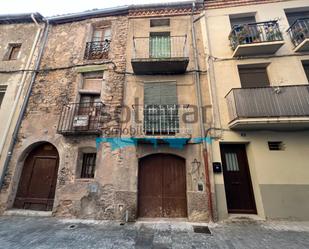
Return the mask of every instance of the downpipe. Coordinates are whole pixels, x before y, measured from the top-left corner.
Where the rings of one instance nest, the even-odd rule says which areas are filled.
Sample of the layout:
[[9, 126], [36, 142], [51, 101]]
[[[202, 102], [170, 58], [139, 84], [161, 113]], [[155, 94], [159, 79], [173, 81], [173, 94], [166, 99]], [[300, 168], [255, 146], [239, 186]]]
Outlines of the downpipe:
[[192, 12], [191, 14], [192, 32], [193, 47], [194, 53], [194, 59], [195, 71], [194, 75], [196, 88], [196, 93], [198, 104], [198, 113], [200, 124], [200, 133], [202, 138], [203, 150], [203, 156], [205, 167], [205, 174], [206, 188], [207, 198], [207, 204], [209, 212], [209, 215], [210, 221], [214, 221], [213, 212], [213, 205], [210, 180], [208, 154], [207, 148], [207, 144], [205, 138], [205, 132], [203, 115], [202, 106], [203, 102], [202, 101], [202, 97], [199, 71], [198, 56], [196, 38], [196, 33], [194, 23], [195, 23], [194, 16], [195, 6], [195, 2], [192, 2]]

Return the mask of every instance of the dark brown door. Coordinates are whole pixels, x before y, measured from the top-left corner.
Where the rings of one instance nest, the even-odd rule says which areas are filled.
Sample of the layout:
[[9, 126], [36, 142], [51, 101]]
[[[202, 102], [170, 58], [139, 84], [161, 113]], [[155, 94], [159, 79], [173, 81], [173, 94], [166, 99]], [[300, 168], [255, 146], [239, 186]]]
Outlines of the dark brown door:
[[28, 156], [25, 161], [14, 205], [15, 209], [16, 208], [28, 209], [46, 211], [51, 210], [53, 206], [55, 191], [57, 177], [58, 165], [58, 153], [55, 147], [51, 144], [45, 143], [34, 149]]
[[165, 154], [155, 154], [141, 159], [139, 165], [139, 199], [138, 197], [139, 205], [139, 217], [187, 217], [186, 184], [186, 177], [185, 160], [177, 156]]
[[253, 191], [246, 153], [246, 149], [245, 145], [235, 144], [231, 144], [227, 145], [221, 145], [221, 153], [223, 169], [224, 176], [224, 180], [226, 195], [228, 210], [229, 213], [256, 213], [256, 209]]

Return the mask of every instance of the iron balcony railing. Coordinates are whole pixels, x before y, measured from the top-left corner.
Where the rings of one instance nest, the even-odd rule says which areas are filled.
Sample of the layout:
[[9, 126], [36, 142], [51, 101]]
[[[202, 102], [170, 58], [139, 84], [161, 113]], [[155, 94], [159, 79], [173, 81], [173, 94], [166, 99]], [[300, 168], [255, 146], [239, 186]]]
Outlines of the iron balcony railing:
[[101, 128], [105, 120], [104, 119], [108, 112], [105, 106], [102, 102], [88, 102], [86, 103], [71, 103], [64, 105], [61, 113], [58, 125], [58, 130], [57, 128], [58, 133], [63, 134], [97, 134], [101, 133]]
[[229, 36], [230, 43], [233, 50], [235, 50], [239, 45], [250, 44], [278, 41], [282, 41], [283, 37], [281, 32], [277, 21], [269, 21], [267, 22], [252, 23], [241, 25], [237, 25], [233, 26], [232, 30]]
[[309, 116], [309, 85], [291, 85], [291, 86], [248, 88], [241, 88], [233, 89], [228, 93], [226, 97], [231, 122], [232, 121], [241, 118], [259, 118], [282, 117], [300, 117]]
[[90, 60], [99, 59], [107, 59], [108, 57], [108, 52], [109, 54], [111, 40], [105, 39], [107, 40], [101, 41], [97, 41], [87, 42], [84, 56], [84, 59]]
[[187, 38], [186, 34], [183, 36], [170, 36], [136, 37], [133, 38], [133, 59], [158, 59], [179, 58], [184, 58], [188, 57]]
[[309, 18], [300, 18], [302, 19], [297, 19], [290, 27], [287, 31], [288, 32], [295, 47], [296, 47], [300, 44], [307, 38], [309, 38]]
[[193, 108], [188, 105], [135, 105], [132, 111], [133, 127], [137, 130], [142, 132], [141, 136], [190, 136], [192, 133], [192, 123], [194, 123]]

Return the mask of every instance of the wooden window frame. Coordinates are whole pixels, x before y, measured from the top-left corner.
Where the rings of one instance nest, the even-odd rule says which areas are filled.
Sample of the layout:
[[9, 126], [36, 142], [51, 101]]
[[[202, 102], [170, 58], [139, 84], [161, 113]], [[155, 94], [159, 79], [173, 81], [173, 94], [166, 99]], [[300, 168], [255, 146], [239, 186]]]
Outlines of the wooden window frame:
[[[20, 43], [10, 43], [8, 46], [8, 50], [3, 60], [13, 61], [14, 60], [18, 60], [18, 59], [21, 49], [22, 44]], [[14, 50], [18, 49], [17, 50], [17, 51]]]
[[[97, 26], [93, 27], [93, 31], [92, 33], [91, 40], [92, 42], [107, 41], [111, 41], [112, 33], [111, 26], [107, 25], [109, 26], [95, 27]], [[101, 39], [97, 40], [95, 38], [95, 36], [94, 36], [97, 31], [100, 31], [101, 32], [101, 36], [99, 38]], [[110, 34], [108, 37], [104, 37], [107, 35], [105, 34], [107, 30], [110, 30]]]

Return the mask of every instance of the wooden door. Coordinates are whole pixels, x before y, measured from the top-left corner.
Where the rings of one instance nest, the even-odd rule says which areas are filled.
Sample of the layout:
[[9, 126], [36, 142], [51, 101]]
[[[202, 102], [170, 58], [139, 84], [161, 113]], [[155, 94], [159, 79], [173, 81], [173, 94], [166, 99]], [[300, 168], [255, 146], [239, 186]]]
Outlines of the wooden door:
[[140, 160], [139, 167], [139, 193], [138, 197], [139, 207], [139, 217], [165, 217], [169, 218], [178, 217], [187, 217], [186, 180], [185, 160], [176, 156], [164, 154], [156, 154], [154, 155], [148, 156]]
[[56, 183], [57, 179], [58, 163], [58, 153], [55, 147], [49, 143], [45, 143], [34, 149], [28, 156], [25, 161], [14, 205], [15, 208], [28, 209], [46, 211], [52, 210], [54, 199]]
[[245, 145], [241, 144], [230, 144], [228, 145], [221, 145], [221, 153], [223, 169], [224, 176], [224, 180], [226, 195], [228, 211], [230, 213], [256, 213], [256, 209], [253, 191], [252, 187], [250, 174], [248, 164]]

